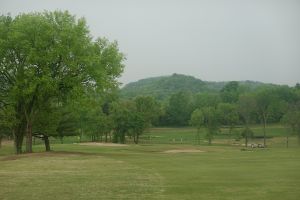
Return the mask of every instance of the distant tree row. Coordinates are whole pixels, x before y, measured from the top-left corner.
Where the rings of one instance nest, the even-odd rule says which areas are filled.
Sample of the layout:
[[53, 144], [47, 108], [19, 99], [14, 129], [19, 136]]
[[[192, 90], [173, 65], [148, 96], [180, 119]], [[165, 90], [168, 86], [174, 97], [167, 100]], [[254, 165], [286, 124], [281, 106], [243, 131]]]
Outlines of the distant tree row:
[[217, 132], [219, 126], [228, 126], [231, 132], [234, 126], [239, 125], [244, 125], [245, 129], [244, 134], [243, 134], [247, 141], [248, 136], [251, 135], [250, 124], [262, 124], [264, 132], [264, 145], [266, 145], [266, 127], [268, 123], [277, 123], [281, 122], [291, 127], [293, 133], [298, 135], [300, 140], [300, 124], [299, 119], [300, 105], [300, 91], [299, 87], [277, 86], [279, 87], [267, 87], [261, 88], [252, 92], [240, 92], [238, 82], [232, 81], [225, 85], [223, 89], [219, 93], [199, 94], [194, 95], [194, 94], [187, 92], [179, 92], [172, 95], [163, 107], [164, 112], [160, 117], [159, 125], [176, 126], [184, 126], [190, 123], [199, 130], [201, 126], [207, 129], [207, 135], [210, 144], [212, 136]]

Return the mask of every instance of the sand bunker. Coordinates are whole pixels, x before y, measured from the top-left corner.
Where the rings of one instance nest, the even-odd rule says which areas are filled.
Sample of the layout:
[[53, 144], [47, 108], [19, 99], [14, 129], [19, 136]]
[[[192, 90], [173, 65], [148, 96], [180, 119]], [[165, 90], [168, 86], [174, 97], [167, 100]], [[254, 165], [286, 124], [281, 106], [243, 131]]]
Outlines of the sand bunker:
[[195, 149], [175, 149], [173, 150], [168, 150], [163, 152], [166, 153], [201, 153], [206, 151], [203, 151]]
[[86, 143], [79, 143], [80, 145], [93, 146], [100, 146], [115, 147], [120, 147], [129, 146], [125, 144], [110, 143], [102, 143], [92, 142], [88, 142]]

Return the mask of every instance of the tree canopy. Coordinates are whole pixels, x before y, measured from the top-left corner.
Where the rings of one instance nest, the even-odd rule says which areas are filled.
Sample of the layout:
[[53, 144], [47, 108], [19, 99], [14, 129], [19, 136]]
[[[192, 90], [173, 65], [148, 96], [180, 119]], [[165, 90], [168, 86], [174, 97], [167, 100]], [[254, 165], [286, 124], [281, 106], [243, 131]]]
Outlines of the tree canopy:
[[76, 17], [66, 12], [57, 11], [51, 12], [20, 14], [14, 18], [10, 16], [0, 16], [0, 68], [1, 106], [4, 109], [13, 108], [14, 118], [14, 129], [16, 149], [17, 153], [22, 153], [22, 148], [23, 137], [26, 133], [27, 139], [26, 151], [31, 152], [32, 127], [36, 116], [45, 107], [65, 106], [68, 98], [76, 99], [78, 96], [92, 92], [104, 93], [109, 90], [118, 86], [117, 79], [123, 70], [123, 65], [124, 55], [120, 53], [116, 42], [110, 42], [106, 39], [102, 38], [93, 39], [90, 34], [89, 30], [84, 18], [76, 19]]

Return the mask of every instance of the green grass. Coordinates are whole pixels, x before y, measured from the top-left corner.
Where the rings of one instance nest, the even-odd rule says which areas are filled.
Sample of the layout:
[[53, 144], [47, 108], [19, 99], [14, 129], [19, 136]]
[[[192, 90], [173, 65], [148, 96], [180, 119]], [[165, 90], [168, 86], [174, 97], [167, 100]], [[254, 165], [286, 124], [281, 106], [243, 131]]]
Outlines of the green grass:
[[[52, 146], [54, 151], [50, 153], [37, 153], [18, 156], [11, 155], [12, 151], [12, 144], [5, 144], [0, 151], [0, 199], [14, 200], [19, 199], [41, 199], [45, 200], [56, 199], [208, 199], [270, 199], [274, 200], [279, 199], [300, 199], [300, 148], [285, 148], [277, 147], [265, 149], [256, 149], [249, 151], [241, 151], [241, 147], [227, 146], [199, 146], [183, 144], [160, 144], [132, 145], [119, 147], [85, 146], [77, 144], [56, 144]], [[163, 152], [171, 149], [201, 149], [203, 153], [177, 153], [171, 154]], [[35, 145], [34, 152], [43, 152], [43, 146]]]
[[[197, 144], [196, 137], [196, 129], [191, 127], [185, 127], [181, 128], [153, 128], [149, 130], [149, 131], [142, 135], [141, 139], [141, 143], [166, 144]], [[267, 140], [267, 145], [271, 147], [275, 146], [278, 147], [286, 147], [286, 142], [285, 138], [287, 130], [283, 126], [276, 124], [271, 124], [267, 126], [266, 132]], [[239, 137], [238, 141], [235, 133], [229, 134], [229, 128], [221, 128], [219, 134], [215, 135], [213, 141], [214, 145], [226, 145], [233, 144], [240, 145], [244, 144], [244, 139]], [[254, 131], [254, 137], [263, 136], [263, 130], [262, 126], [258, 125], [254, 125], [250, 128]], [[201, 128], [200, 133], [200, 142], [203, 146], [208, 144], [206, 137], [206, 130]], [[249, 139], [249, 143], [263, 143], [263, 138], [252, 138], [254, 139]], [[290, 142], [290, 146], [296, 146], [298, 145], [296, 140], [293, 138]], [[241, 132], [242, 127], [234, 128], [234, 132]]]

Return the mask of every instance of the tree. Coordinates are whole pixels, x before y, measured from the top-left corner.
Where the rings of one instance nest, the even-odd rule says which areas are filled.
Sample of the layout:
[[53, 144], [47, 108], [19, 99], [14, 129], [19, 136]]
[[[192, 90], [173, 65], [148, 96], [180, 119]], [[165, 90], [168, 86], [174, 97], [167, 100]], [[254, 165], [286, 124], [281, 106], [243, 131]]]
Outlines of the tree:
[[245, 144], [246, 148], [248, 144], [248, 139], [251, 135], [251, 133], [250, 124], [253, 118], [254, 113], [255, 115], [256, 105], [255, 96], [251, 94], [244, 94], [239, 97], [238, 104], [238, 112], [240, 115], [245, 126], [245, 128], [242, 134], [245, 139]]
[[139, 112], [135, 112], [133, 113], [132, 113], [130, 121], [130, 129], [132, 133], [132, 135], [134, 139], [134, 143], [137, 144], [138, 144], [140, 135], [142, 135], [142, 134], [147, 127], [148, 126], [148, 122], [146, 122], [143, 114]]
[[212, 140], [214, 136], [219, 130], [220, 125], [219, 120], [219, 116], [217, 111], [216, 108], [210, 107], [205, 107], [207, 108], [203, 108], [202, 110], [204, 118], [204, 126], [207, 130], [207, 132], [206, 136], [208, 140], [209, 144], [210, 146], [212, 141]]
[[135, 101], [136, 112], [133, 111], [132, 128], [134, 138], [134, 142], [137, 144], [139, 140], [139, 136], [147, 129], [153, 125], [153, 123], [157, 121], [160, 113], [160, 108], [158, 103], [153, 97], [147, 96], [139, 96], [135, 98], [134, 103]]
[[246, 126], [243, 130], [241, 134], [242, 134], [242, 135], [245, 139], [245, 146], [247, 149], [248, 145], [248, 139], [253, 137], [253, 131], [248, 127], [250, 126]]
[[55, 133], [57, 133], [53, 136], [58, 136], [60, 139], [62, 144], [63, 144], [63, 140], [65, 136], [71, 136], [78, 135], [78, 121], [79, 121], [76, 116], [72, 112], [64, 110], [65, 111], [62, 111], [60, 115], [60, 119], [57, 125], [57, 127]]
[[43, 108], [39, 110], [39, 111], [36, 115], [32, 128], [32, 132], [33, 136], [38, 138], [44, 141], [46, 151], [50, 151], [51, 150], [49, 138], [50, 136], [54, 136], [57, 137], [58, 135], [57, 129], [59, 126], [60, 121], [62, 120], [62, 116], [63, 116], [61, 107], [56, 105], [51, 105], [51, 107], [48, 103], [47, 105], [43, 105]]
[[166, 114], [170, 125], [180, 126], [187, 125], [192, 111], [192, 103], [191, 94], [187, 92], [179, 92], [172, 95], [169, 100], [169, 103], [166, 109]]
[[200, 144], [200, 130], [202, 126], [203, 128], [204, 123], [204, 119], [203, 112], [199, 109], [195, 109], [197, 110], [194, 110], [191, 116], [190, 123], [193, 126], [197, 128], [196, 139], [198, 144]]
[[232, 131], [234, 129], [235, 125], [237, 125], [239, 121], [239, 116], [237, 110], [237, 106], [234, 104], [224, 103], [220, 103], [217, 108], [218, 113], [220, 118], [221, 123], [224, 125], [228, 125], [229, 127], [229, 134], [231, 137]]
[[239, 83], [236, 81], [230, 81], [221, 89], [220, 94], [223, 102], [226, 103], [236, 103], [238, 101], [239, 95], [239, 90], [238, 92], [239, 87]]
[[131, 113], [128, 107], [129, 105], [125, 103], [114, 102], [112, 105], [111, 109], [111, 113], [113, 121], [113, 127], [114, 131], [113, 140], [114, 143], [125, 143], [125, 135], [129, 133], [131, 126]]
[[257, 111], [258, 114], [262, 122], [263, 126], [264, 143], [264, 147], [266, 147], [266, 128], [270, 113], [271, 104], [276, 100], [274, 95], [271, 89], [266, 89], [259, 91], [255, 96]]
[[[289, 109], [285, 114], [281, 121], [282, 123], [286, 125], [286, 127], [289, 127], [291, 133], [296, 134], [298, 137], [298, 142], [300, 146], [300, 103], [298, 103], [296, 104], [291, 105]], [[289, 136], [289, 131], [287, 131], [286, 140], [286, 144], [288, 148]]]
[[160, 113], [158, 101], [157, 103], [154, 98], [150, 96], [139, 96], [134, 99], [136, 107], [136, 111], [139, 112], [146, 124], [147, 129], [148, 128], [151, 127], [156, 120], [157, 120]]
[[1, 93], [3, 94], [0, 101], [2, 105], [8, 105], [14, 108], [15, 117], [14, 134], [16, 153], [22, 153], [22, 148], [23, 138], [26, 133], [26, 148], [27, 152], [32, 152], [32, 127], [37, 114], [43, 106], [38, 106], [41, 104], [50, 104], [54, 101], [61, 102], [70, 96], [71, 92], [75, 96], [90, 90], [96, 91], [101, 94], [118, 85], [116, 79], [122, 73], [124, 56], [120, 53], [116, 42], [111, 43], [106, 39], [99, 38], [94, 41], [91, 37], [84, 18], [78, 19], [66, 12], [55, 11], [39, 13], [21, 14], [13, 18], [9, 16], [0, 16], [0, 33], [1, 37], [0, 56], [0, 69]]
[[214, 107], [216, 108], [217, 106], [221, 101], [219, 94], [211, 93], [199, 93], [195, 95], [194, 106], [195, 109], [200, 108], [200, 109], [206, 107]]

